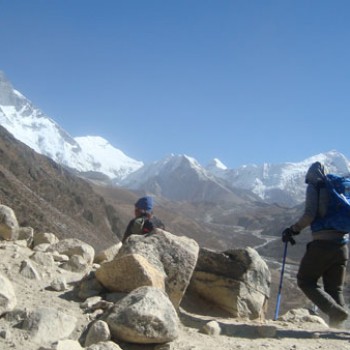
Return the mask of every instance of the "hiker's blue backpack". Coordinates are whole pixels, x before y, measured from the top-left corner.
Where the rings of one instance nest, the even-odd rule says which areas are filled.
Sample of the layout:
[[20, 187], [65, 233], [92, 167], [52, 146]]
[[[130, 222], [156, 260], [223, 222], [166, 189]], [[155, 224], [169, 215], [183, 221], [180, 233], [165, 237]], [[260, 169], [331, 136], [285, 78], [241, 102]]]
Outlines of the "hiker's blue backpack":
[[350, 232], [350, 177], [343, 177], [327, 173], [325, 181], [325, 186], [328, 191], [329, 198], [326, 215], [321, 218], [317, 218], [311, 225], [312, 231], [315, 231], [331, 229], [343, 232]]

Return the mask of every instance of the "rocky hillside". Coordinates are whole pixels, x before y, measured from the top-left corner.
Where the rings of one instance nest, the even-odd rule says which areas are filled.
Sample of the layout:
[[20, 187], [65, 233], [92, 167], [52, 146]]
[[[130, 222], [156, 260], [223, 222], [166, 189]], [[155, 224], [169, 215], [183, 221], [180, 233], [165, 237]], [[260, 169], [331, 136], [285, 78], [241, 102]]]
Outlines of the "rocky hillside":
[[[68, 237], [81, 239], [98, 251], [118, 242], [133, 212], [133, 204], [142, 193], [132, 192], [116, 187], [101, 186], [98, 181], [88, 182], [74, 175], [44, 156], [39, 155], [25, 145], [17, 141], [4, 129], [0, 127], [0, 149], [2, 161], [0, 165], [0, 203], [15, 209], [20, 226], [30, 226], [37, 232], [53, 232], [60, 240]], [[251, 247], [255, 248], [267, 262], [271, 270], [271, 302], [267, 314], [271, 319], [279, 280], [279, 271], [283, 250], [280, 238], [280, 231], [292, 222], [302, 209], [302, 206], [294, 208], [286, 208], [276, 205], [269, 205], [259, 202], [233, 203], [216, 203], [210, 202], [196, 203], [174, 202], [157, 197], [155, 212], [166, 225], [166, 229], [178, 236], [185, 236], [195, 239], [200, 246], [220, 251], [228, 249]], [[285, 282], [288, 298], [282, 305], [281, 311], [285, 313], [289, 308], [304, 305], [305, 301], [295, 285], [295, 272], [309, 235], [306, 233], [298, 237], [297, 245], [290, 249], [288, 255], [289, 264]], [[346, 295], [350, 295], [350, 287], [346, 287]]]
[[[136, 236], [121, 247], [120, 244], [98, 252], [85, 242], [67, 237], [61, 240], [52, 233], [38, 233], [27, 227], [19, 227], [15, 231], [13, 224], [17, 219], [11, 208], [2, 206], [0, 237], [9, 239], [0, 241], [0, 349], [5, 350], [17, 349], [22, 350], [191, 350], [262, 349], [280, 350], [301, 349], [325, 349], [342, 350], [350, 347], [350, 331], [329, 328], [323, 319], [300, 307], [281, 314], [278, 320], [250, 314], [243, 315], [247, 307], [262, 311], [261, 305], [250, 303], [240, 309], [241, 316], [235, 313], [251, 295], [257, 302], [256, 290], [266, 291], [267, 283], [248, 295], [243, 285], [247, 286], [257, 278], [260, 283], [269, 282], [265, 262], [252, 250], [238, 250], [227, 271], [218, 274], [217, 268], [224, 257], [233, 256], [234, 250], [225, 255], [209, 252], [199, 252], [197, 243], [185, 237], [178, 237], [163, 231], [147, 238]], [[227, 298], [233, 300], [228, 309], [224, 310], [221, 303], [222, 298], [202, 298], [192, 290], [193, 277], [198, 282], [203, 276], [204, 270], [207, 277], [220, 279], [223, 288], [217, 292], [225, 292]], [[240, 288], [234, 281], [239, 275], [241, 280]], [[225, 282], [231, 285], [228, 290]]]
[[119, 235], [124, 226], [114, 208], [106, 203], [103, 198], [95, 193], [88, 182], [73, 175], [68, 171], [48, 158], [38, 154], [28, 147], [15, 139], [4, 128], [0, 127], [0, 152], [1, 156], [0, 169], [0, 202], [13, 208], [18, 214], [18, 219], [22, 226], [30, 226], [37, 230], [43, 229], [47, 232], [54, 232], [60, 237], [74, 237], [81, 238], [98, 248], [106, 247], [118, 240], [116, 235]]

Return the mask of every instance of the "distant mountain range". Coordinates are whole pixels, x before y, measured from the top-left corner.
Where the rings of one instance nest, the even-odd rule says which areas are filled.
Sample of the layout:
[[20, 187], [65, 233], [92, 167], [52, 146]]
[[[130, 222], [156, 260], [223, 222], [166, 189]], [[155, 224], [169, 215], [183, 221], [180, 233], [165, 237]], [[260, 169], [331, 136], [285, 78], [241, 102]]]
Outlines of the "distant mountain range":
[[[151, 164], [144, 164], [140, 161], [133, 160], [101, 138], [97, 137], [73, 138], [50, 118], [46, 116], [20, 93], [13, 88], [1, 73], [0, 78], [0, 203], [15, 209], [21, 225], [56, 233], [60, 238], [67, 237], [80, 238], [98, 248], [104, 248], [121, 239], [128, 222], [133, 214], [133, 204], [142, 193], [151, 193], [155, 195], [155, 213], [165, 224], [167, 230], [177, 235], [191, 237], [204, 247], [221, 251], [231, 247], [255, 247], [263, 256], [273, 260], [278, 259], [281, 251], [280, 233], [300, 215], [304, 205], [294, 205], [303, 200], [305, 189], [304, 176], [309, 163], [317, 159], [323, 161], [332, 169], [347, 172], [349, 168], [347, 159], [335, 151], [321, 154], [297, 164], [289, 163], [278, 165], [251, 165], [229, 170], [218, 158], [205, 167], [188, 155], [171, 155]], [[289, 259], [296, 260], [303, 249], [291, 249]], [[297, 243], [303, 243], [309, 235], [301, 235]]]
[[193, 158], [187, 155], [171, 155], [159, 161], [149, 164], [130, 158], [120, 150], [114, 147], [106, 140], [98, 136], [72, 137], [53, 120], [38, 109], [7, 80], [4, 73], [0, 71], [0, 124], [10, 132], [17, 139], [37, 152], [50, 158], [57, 163], [70, 169], [82, 176], [92, 179], [114, 184], [126, 188], [156, 195], [170, 200], [195, 202], [208, 201], [232, 201], [236, 202], [249, 200], [264, 201], [268, 203], [275, 203], [287, 206], [293, 206], [303, 201], [305, 192], [304, 176], [309, 165], [315, 161], [321, 161], [333, 172], [345, 174], [350, 172], [350, 162], [344, 155], [334, 150], [316, 155], [297, 163], [268, 164], [256, 165], [243, 165], [235, 169], [229, 169], [218, 159], [214, 159], [208, 166], [202, 166]]

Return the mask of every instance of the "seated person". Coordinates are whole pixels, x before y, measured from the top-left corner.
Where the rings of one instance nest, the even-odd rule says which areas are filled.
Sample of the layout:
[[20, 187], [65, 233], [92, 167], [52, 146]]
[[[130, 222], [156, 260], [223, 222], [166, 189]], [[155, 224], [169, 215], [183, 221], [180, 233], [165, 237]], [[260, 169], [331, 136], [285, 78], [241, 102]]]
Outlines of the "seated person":
[[135, 204], [135, 218], [130, 221], [127, 227], [123, 237], [122, 242], [123, 244], [127, 238], [133, 234], [142, 235], [150, 234], [154, 228], [158, 228], [165, 229], [164, 225], [161, 220], [153, 216], [153, 198], [149, 196], [146, 196], [139, 199]]

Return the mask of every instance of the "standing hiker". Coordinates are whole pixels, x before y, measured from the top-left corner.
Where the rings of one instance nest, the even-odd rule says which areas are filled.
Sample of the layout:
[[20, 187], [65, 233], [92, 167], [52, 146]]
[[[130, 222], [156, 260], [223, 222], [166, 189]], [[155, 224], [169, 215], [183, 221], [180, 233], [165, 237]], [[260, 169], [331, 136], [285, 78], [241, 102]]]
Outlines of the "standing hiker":
[[[297, 282], [299, 287], [310, 300], [322, 311], [328, 315], [329, 319], [329, 325], [332, 327], [338, 327], [348, 318], [348, 313], [345, 307], [343, 292], [343, 288], [345, 281], [347, 263], [349, 254], [347, 244], [349, 240], [349, 233], [331, 228], [322, 228], [322, 219], [327, 213], [327, 207], [330, 199], [330, 195], [325, 184], [325, 170], [323, 165], [318, 162], [314, 162], [307, 171], [305, 182], [307, 183], [305, 209], [303, 214], [297, 222], [282, 232], [282, 242], [292, 242], [292, 236], [299, 234], [306, 227], [311, 226], [312, 236], [312, 241], [308, 243], [306, 251], [301, 261], [297, 275]], [[323, 289], [318, 282], [321, 277], [323, 281]], [[316, 221], [318, 227], [315, 228]]]
[[126, 241], [128, 237], [134, 234], [139, 235], [144, 235], [153, 233], [154, 228], [158, 228], [165, 229], [164, 224], [157, 218], [153, 214], [153, 198], [149, 196], [145, 196], [137, 200], [135, 204], [134, 213], [135, 217], [129, 223], [123, 236], [122, 243]]

